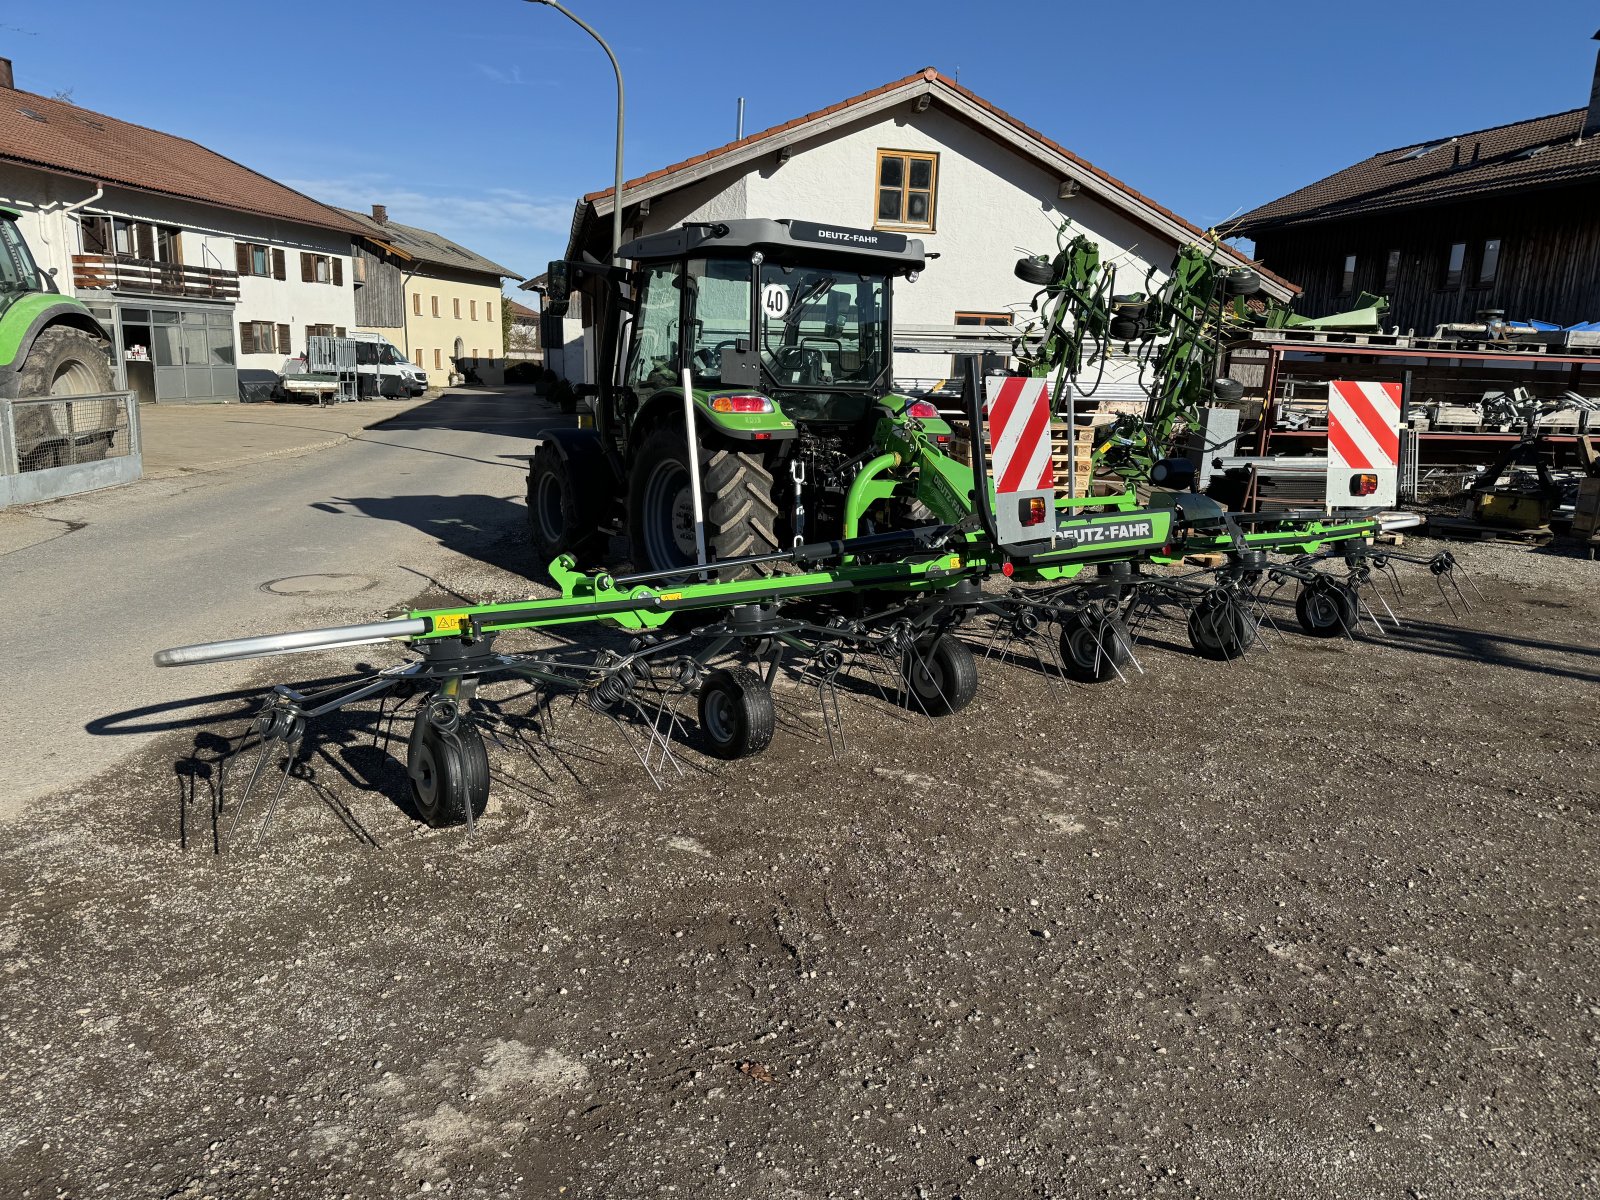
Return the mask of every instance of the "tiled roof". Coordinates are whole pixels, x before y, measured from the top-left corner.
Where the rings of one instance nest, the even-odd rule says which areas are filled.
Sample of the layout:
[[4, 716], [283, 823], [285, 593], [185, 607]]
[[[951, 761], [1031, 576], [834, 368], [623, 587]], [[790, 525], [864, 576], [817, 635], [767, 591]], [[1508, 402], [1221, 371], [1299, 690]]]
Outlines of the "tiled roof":
[[356, 228], [335, 210], [189, 140], [132, 124], [62, 101], [14, 89], [0, 88], [0, 159], [79, 176], [90, 181], [178, 197], [226, 209], [350, 233]]
[[518, 273], [495, 263], [433, 232], [388, 220], [380, 222], [365, 214], [340, 208], [340, 213], [355, 222], [362, 234], [399, 248], [415, 260], [431, 264], [505, 277], [520, 278]]
[[1549, 186], [1600, 177], [1600, 136], [1579, 140], [1587, 109], [1577, 109], [1384, 151], [1241, 216], [1229, 225], [1229, 235], [1248, 236], [1263, 228], [1328, 220], [1392, 209], [1434, 205], [1489, 193]]
[[537, 311], [514, 300], [507, 299], [505, 303], [512, 313], [513, 319], [525, 321], [537, 319], [539, 315]]
[[[1198, 240], [1206, 236], [1205, 232], [1155, 201], [1057, 143], [933, 68], [928, 67], [910, 75], [792, 120], [760, 131], [625, 182], [625, 193], [730, 153], [832, 116], [884, 95], [925, 82], [936, 95], [941, 87], [982, 108], [1026, 137], [1068, 160], [1106, 185], [1108, 190], [1143, 204], [1174, 223]], [[614, 186], [584, 195], [579, 207], [612, 197]], [[1295, 291], [1299, 288], [1263, 269], [1263, 273]], [[1224, 252], [1248, 262], [1233, 247], [1223, 246]], [[575, 216], [575, 233], [580, 224]]]

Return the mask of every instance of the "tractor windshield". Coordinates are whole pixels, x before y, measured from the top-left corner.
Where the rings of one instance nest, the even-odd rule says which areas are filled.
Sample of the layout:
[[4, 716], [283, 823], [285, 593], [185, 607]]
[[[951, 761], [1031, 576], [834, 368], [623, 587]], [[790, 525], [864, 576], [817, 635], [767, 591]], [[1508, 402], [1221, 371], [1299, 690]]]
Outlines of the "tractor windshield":
[[37, 267], [13, 219], [0, 214], [0, 294], [12, 294], [45, 290]]
[[775, 398], [791, 419], [852, 422], [863, 418], [873, 405], [872, 391], [884, 375], [887, 363], [887, 281], [883, 276], [815, 267], [792, 266], [768, 261], [760, 267], [759, 326], [757, 346]]

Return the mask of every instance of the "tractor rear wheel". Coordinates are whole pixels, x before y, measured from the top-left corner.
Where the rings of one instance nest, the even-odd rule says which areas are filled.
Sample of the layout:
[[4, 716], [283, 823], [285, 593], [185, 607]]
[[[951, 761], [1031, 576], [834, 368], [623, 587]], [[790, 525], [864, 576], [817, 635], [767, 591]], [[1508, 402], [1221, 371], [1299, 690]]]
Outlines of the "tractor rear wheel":
[[[697, 552], [688, 451], [681, 424], [665, 424], [647, 434], [633, 462], [628, 488], [628, 527], [635, 565], [644, 570], [671, 570], [695, 565]], [[723, 446], [699, 446], [707, 560], [714, 562], [742, 556], [770, 553], [785, 548], [780, 540], [776, 479], [767, 456], [759, 452], [744, 452]], [[771, 565], [746, 571], [773, 573]], [[722, 572], [725, 579], [737, 572]]]
[[601, 514], [591, 490], [596, 481], [578, 478], [572, 463], [548, 442], [541, 442], [530, 458], [527, 480], [527, 504], [531, 543], [539, 565], [543, 567], [560, 555], [572, 554], [581, 565], [598, 561], [604, 550], [604, 536], [598, 527]]
[[[46, 329], [36, 337], [7, 390], [11, 398], [88, 396], [109, 393], [116, 389], [107, 342], [85, 331], [61, 324]], [[110, 448], [118, 424], [116, 405], [101, 401], [99, 411], [92, 412], [80, 407], [69, 420], [66, 405], [30, 405], [16, 411], [18, 455], [25, 461], [55, 465], [103, 459]]]

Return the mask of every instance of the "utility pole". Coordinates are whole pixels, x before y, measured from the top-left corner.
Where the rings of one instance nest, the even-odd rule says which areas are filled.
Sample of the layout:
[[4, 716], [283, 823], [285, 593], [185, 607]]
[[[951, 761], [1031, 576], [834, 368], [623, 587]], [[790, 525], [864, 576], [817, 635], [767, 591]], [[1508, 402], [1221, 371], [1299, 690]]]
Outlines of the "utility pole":
[[623, 81], [619, 63], [608, 43], [588, 24], [556, 0], [527, 0], [531, 3], [543, 4], [560, 12], [588, 33], [601, 47], [609, 58], [616, 77], [617, 103], [615, 165], [612, 230], [612, 262], [620, 262], [618, 255], [622, 239], [624, 110], [624, 94]]

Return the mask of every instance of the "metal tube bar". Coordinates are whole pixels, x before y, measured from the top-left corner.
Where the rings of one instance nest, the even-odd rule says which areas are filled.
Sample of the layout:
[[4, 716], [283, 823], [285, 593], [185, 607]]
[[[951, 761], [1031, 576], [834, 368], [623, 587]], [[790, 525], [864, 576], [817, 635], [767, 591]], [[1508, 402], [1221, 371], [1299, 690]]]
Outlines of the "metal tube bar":
[[203, 643], [161, 650], [153, 655], [155, 666], [162, 667], [196, 665], [263, 657], [279, 654], [348, 647], [419, 636], [427, 632], [428, 623], [420, 618], [395, 620]]

